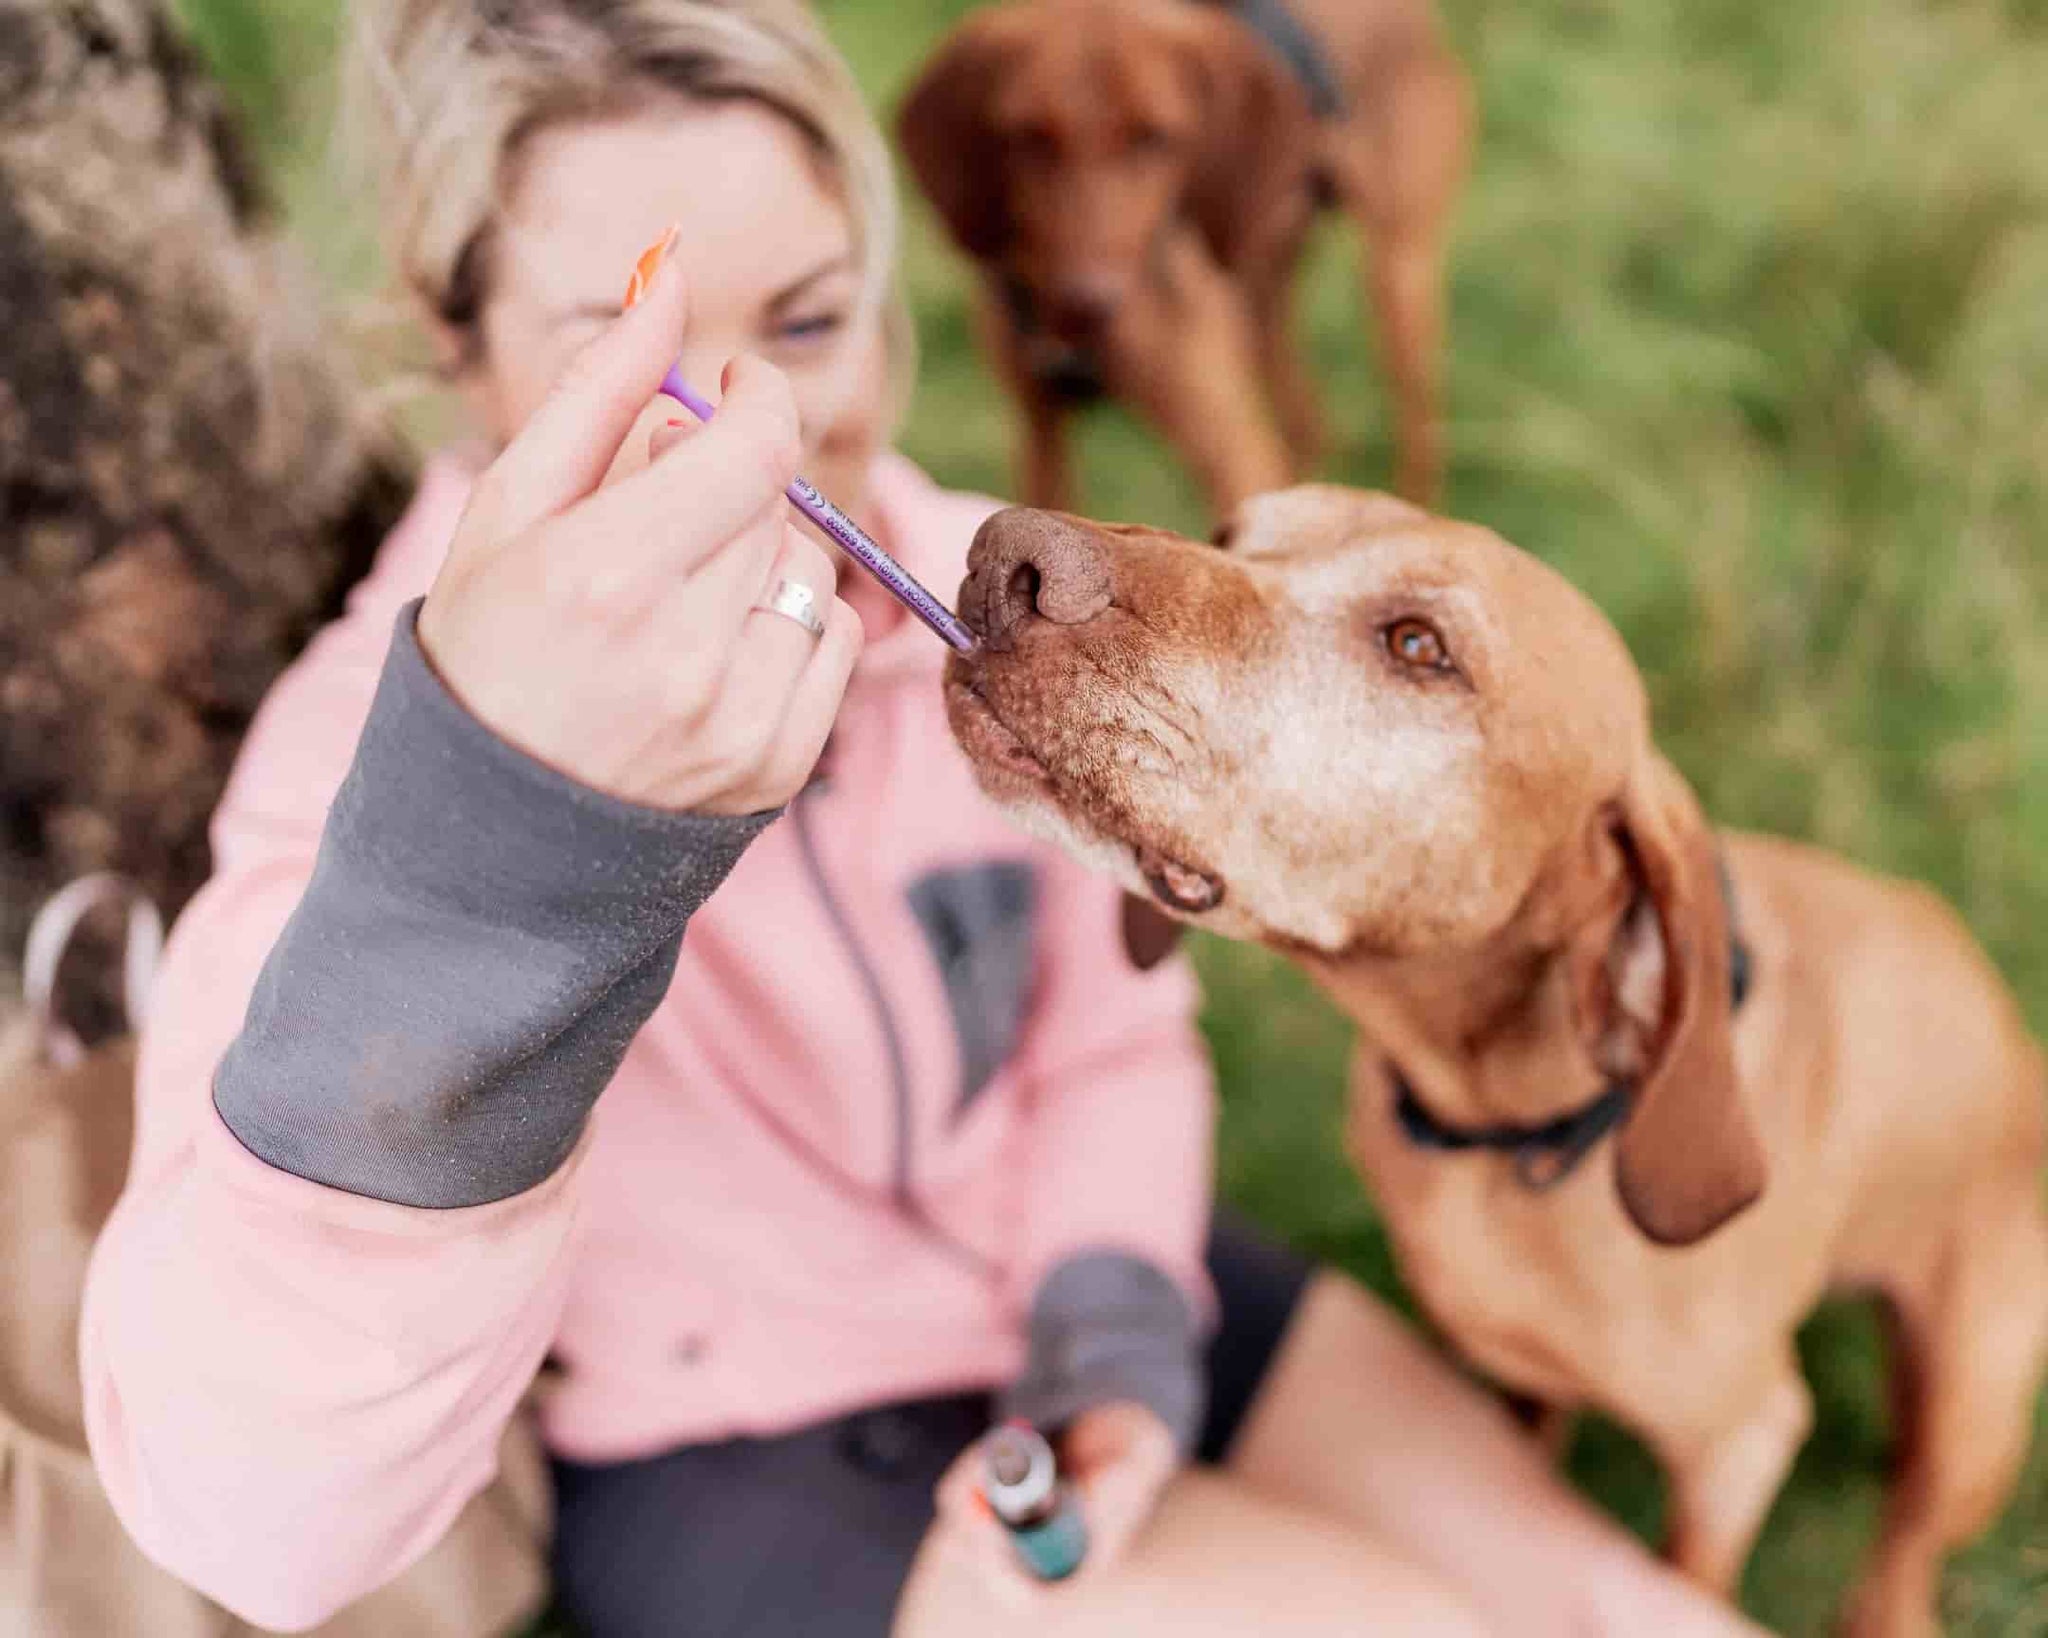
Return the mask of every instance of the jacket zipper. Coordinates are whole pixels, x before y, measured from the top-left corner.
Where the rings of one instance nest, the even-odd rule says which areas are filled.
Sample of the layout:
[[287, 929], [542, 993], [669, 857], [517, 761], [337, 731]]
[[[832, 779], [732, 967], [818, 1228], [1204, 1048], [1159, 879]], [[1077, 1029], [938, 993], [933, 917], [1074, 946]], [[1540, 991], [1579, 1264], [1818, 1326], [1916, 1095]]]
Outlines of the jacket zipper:
[[868, 954], [825, 871], [811, 823], [810, 803], [826, 786], [826, 776], [819, 772], [791, 802], [789, 811], [803, 861], [812, 887], [855, 970], [883, 1035], [893, 1093], [894, 1133], [890, 1196], [897, 1214], [941, 1248], [984, 1275], [995, 1272], [995, 1264], [933, 1221], [913, 1191], [913, 1111], [908, 1069], [899, 1022], [883, 987], [878, 968]]
[[895, 1125], [892, 1164], [891, 1192], [900, 1209], [911, 1205], [912, 1134], [909, 1078], [899, 1024], [889, 1004], [876, 969], [854, 931], [841, 902], [826, 877], [810, 821], [810, 797], [824, 786], [822, 775], [807, 786], [790, 805], [800, 851], [812, 885], [839, 940], [850, 957], [883, 1034], [891, 1079]]

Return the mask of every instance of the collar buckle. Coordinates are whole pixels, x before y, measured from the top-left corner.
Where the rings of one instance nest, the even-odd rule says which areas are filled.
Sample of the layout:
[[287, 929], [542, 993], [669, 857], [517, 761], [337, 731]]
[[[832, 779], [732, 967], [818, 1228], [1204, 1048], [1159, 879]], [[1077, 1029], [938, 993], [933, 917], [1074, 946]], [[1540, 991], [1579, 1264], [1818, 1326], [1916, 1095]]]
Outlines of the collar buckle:
[[1569, 1177], [1608, 1133], [1620, 1125], [1629, 1108], [1634, 1088], [1628, 1082], [1612, 1081], [1595, 1101], [1576, 1112], [1535, 1130], [1511, 1149], [1516, 1180], [1533, 1193], [1546, 1193]]

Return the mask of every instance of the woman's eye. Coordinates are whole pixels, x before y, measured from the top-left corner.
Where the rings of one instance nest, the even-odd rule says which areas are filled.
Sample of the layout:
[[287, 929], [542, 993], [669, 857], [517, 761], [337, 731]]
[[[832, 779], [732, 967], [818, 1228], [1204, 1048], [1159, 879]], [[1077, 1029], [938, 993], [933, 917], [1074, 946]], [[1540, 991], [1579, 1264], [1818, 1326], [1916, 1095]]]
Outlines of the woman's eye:
[[1445, 671], [1453, 668], [1448, 648], [1440, 634], [1431, 624], [1419, 618], [1407, 617], [1395, 621], [1384, 628], [1383, 639], [1389, 653], [1404, 665], [1420, 670]]
[[1165, 129], [1155, 126], [1141, 126], [1133, 129], [1129, 137], [1129, 146], [1132, 151], [1145, 154], [1161, 154], [1172, 145], [1172, 137]]
[[818, 340], [835, 334], [845, 323], [844, 315], [837, 313], [824, 313], [789, 321], [780, 326], [778, 335], [781, 340], [800, 342]]

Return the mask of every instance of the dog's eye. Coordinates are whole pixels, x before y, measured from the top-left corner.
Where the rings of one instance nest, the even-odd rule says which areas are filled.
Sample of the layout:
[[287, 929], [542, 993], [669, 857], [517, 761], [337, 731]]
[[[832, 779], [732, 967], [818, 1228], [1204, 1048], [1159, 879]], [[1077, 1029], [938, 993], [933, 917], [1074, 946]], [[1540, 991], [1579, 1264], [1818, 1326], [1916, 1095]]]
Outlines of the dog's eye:
[[1210, 544], [1220, 550], [1229, 551], [1237, 535], [1237, 526], [1234, 521], [1226, 521], [1216, 526], [1210, 535]]
[[1452, 669], [1452, 661], [1447, 646], [1439, 632], [1425, 620], [1413, 617], [1405, 617], [1394, 621], [1383, 629], [1383, 640], [1390, 655], [1403, 664], [1419, 670], [1444, 671]]

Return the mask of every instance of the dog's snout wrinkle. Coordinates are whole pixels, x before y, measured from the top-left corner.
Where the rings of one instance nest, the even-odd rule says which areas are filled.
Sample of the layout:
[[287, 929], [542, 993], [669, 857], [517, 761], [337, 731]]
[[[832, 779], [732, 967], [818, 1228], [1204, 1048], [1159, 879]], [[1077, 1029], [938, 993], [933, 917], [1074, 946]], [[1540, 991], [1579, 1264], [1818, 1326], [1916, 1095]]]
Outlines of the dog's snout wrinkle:
[[[1123, 706], [1103, 726], [1105, 731], [1128, 747], [1140, 743], [1148, 744], [1157, 752], [1160, 767], [1177, 767], [1192, 760], [1202, 747], [1194, 729], [1175, 718], [1176, 700], [1163, 681], [1129, 666], [1113, 667], [1094, 651], [1081, 647], [1072, 657], [1102, 680], [1112, 697], [1120, 700]], [[1166, 735], [1170, 733], [1178, 744], [1169, 746]]]

